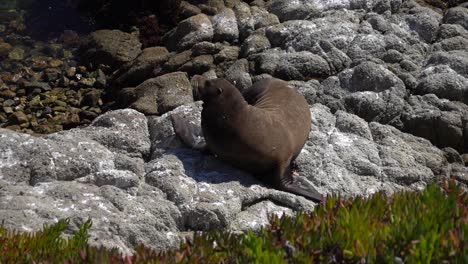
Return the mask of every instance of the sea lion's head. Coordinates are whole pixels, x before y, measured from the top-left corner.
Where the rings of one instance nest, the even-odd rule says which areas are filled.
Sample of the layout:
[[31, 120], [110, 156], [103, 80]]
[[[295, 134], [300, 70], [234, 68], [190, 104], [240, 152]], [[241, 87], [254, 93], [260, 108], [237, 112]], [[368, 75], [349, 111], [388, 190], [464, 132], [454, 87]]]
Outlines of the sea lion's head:
[[196, 75], [192, 78], [192, 82], [194, 97], [195, 100], [201, 100], [206, 103], [216, 100], [229, 94], [230, 97], [232, 91], [237, 89], [230, 82], [225, 79], [220, 78], [214, 79], [209, 79], [209, 80], [205, 77], [200, 75]]

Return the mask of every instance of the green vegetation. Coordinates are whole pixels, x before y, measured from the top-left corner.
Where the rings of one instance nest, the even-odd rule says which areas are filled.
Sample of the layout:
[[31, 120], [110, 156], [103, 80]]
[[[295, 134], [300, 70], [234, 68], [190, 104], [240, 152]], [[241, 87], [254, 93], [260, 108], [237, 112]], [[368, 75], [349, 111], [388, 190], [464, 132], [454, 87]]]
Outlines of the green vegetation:
[[407, 263], [468, 263], [468, 246], [465, 239], [468, 233], [468, 195], [452, 182], [443, 184], [443, 188], [433, 185], [420, 193], [404, 192], [388, 197], [382, 194], [376, 194], [367, 199], [361, 198], [346, 200], [336, 196], [330, 197], [311, 214], [299, 213], [294, 218], [286, 217], [272, 217], [270, 226], [257, 233], [250, 232], [240, 235], [229, 234], [222, 232], [208, 232], [196, 234], [194, 238], [182, 244], [178, 250], [161, 253], [155, 252], [142, 246], [138, 247], [134, 256], [122, 256], [115, 250], [108, 251], [88, 246], [86, 242], [87, 232], [91, 225], [89, 220], [70, 238], [64, 239], [60, 235], [68, 225], [68, 220], [62, 220], [33, 235], [15, 232], [8, 232], [0, 226], [0, 263], [92, 263], [315, 263], [355, 263], [363, 261], [367, 263], [393, 263], [399, 259]]

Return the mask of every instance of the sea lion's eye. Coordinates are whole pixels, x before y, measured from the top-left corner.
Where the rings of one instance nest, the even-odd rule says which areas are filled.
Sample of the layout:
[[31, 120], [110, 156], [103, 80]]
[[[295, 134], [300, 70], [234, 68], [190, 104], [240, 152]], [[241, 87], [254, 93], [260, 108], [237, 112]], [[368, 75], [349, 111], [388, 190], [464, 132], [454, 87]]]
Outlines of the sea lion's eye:
[[217, 90], [218, 90], [218, 94], [221, 94], [223, 91], [223, 89], [218, 87]]

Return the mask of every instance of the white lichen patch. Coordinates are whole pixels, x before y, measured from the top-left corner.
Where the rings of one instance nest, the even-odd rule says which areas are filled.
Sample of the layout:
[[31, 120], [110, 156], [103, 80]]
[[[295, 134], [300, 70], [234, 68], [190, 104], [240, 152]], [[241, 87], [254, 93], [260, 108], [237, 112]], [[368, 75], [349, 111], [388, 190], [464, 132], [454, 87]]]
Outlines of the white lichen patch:
[[104, 203], [100, 202], [98, 202], [98, 207], [103, 210], [107, 212], [107, 213], [111, 213], [111, 212]]
[[25, 225], [22, 225], [21, 227], [23, 231], [30, 232], [34, 231], [33, 230], [33, 229]]

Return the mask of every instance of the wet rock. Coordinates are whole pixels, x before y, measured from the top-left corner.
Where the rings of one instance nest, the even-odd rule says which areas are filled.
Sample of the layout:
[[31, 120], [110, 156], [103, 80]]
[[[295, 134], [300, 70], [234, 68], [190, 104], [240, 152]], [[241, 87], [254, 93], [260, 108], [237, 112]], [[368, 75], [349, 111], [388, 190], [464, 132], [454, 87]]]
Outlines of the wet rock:
[[40, 82], [34, 81], [32, 82], [24, 82], [22, 86], [22, 87], [28, 91], [32, 91], [37, 88], [41, 90], [39, 91], [47, 91], [51, 90], [51, 88], [49, 84], [45, 82]]
[[169, 51], [181, 50], [185, 50], [189, 49], [194, 45], [199, 42], [204, 41], [212, 41], [214, 33], [213, 30], [213, 26], [209, 18], [204, 14], [198, 14], [200, 15], [193, 16], [182, 21], [178, 25], [175, 29], [167, 33], [165, 37], [167, 39], [166, 46]]
[[108, 65], [115, 69], [123, 64], [131, 61], [135, 59], [141, 51], [141, 44], [138, 39], [138, 36], [127, 33], [117, 30], [99, 30], [90, 34], [88, 41], [81, 48], [83, 51], [82, 58], [85, 62], [93, 64], [93, 65], [102, 64]]
[[0, 42], [0, 56], [7, 56], [9, 53], [13, 48], [11, 45], [5, 42]]
[[211, 18], [214, 33], [213, 38], [214, 41], [227, 41], [232, 43], [237, 42], [239, 35], [238, 27], [236, 18], [235, 14], [233, 10], [229, 8], [225, 8], [221, 10], [216, 15]]
[[9, 53], [8, 52], [8, 57], [9, 59], [19, 61], [24, 59], [25, 53], [24, 49], [17, 47], [13, 47]]
[[82, 99], [81, 104], [81, 105], [86, 106], [97, 106], [101, 103], [102, 105], [102, 101], [100, 102], [102, 90], [95, 89], [91, 89], [90, 91], [85, 93]]
[[16, 97], [16, 93], [14, 91], [7, 89], [9, 90], [1, 90], [0, 93], [0, 97], [3, 98], [8, 99], [12, 99]]
[[186, 73], [180, 72], [175, 72], [160, 76], [155, 78], [149, 79], [130, 91], [134, 98], [137, 98], [136, 101], [130, 104], [131, 107], [143, 113], [151, 115], [152, 114], [158, 114], [160, 115], [177, 107], [185, 103], [193, 101], [192, 94], [192, 89]]
[[29, 124], [29, 120], [27, 116], [24, 112], [18, 111], [20, 112], [14, 112], [11, 116], [11, 118], [15, 124], [17, 124], [21, 127], [27, 127]]

